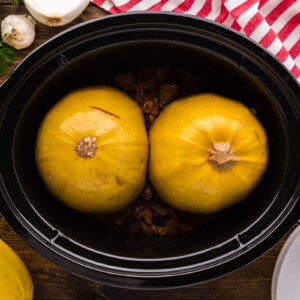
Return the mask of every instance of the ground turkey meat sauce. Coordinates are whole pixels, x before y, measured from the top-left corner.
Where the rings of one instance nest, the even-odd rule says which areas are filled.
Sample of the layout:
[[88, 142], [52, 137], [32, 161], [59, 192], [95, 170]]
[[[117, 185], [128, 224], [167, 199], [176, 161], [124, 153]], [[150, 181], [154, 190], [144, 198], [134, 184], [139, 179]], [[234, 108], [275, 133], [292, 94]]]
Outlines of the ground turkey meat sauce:
[[[115, 75], [110, 69], [110, 73], [113, 77], [114, 85], [122, 90], [138, 102], [144, 112], [147, 129], [149, 129], [161, 111], [173, 100], [194, 94], [211, 90], [208, 83], [204, 77], [195, 75], [188, 69], [184, 68], [180, 68], [149, 66], [141, 66], [133, 68], [127, 72]], [[151, 184], [148, 181], [143, 192], [130, 206], [120, 213], [109, 215], [98, 216], [97, 220], [104, 224], [107, 228], [116, 231], [131, 235], [170, 235], [185, 231], [189, 231], [195, 229], [198, 225], [209, 222], [219, 216], [215, 214], [208, 216], [201, 216], [185, 213], [175, 210], [167, 205], [159, 198]]]

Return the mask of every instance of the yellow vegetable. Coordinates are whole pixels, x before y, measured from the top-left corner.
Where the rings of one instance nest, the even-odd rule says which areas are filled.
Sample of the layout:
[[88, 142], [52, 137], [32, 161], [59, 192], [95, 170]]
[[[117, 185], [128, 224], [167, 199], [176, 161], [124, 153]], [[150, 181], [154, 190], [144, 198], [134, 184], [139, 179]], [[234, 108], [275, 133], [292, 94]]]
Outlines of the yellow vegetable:
[[0, 239], [0, 299], [7, 300], [31, 300], [33, 297], [33, 284], [32, 279], [25, 265], [13, 250]]
[[112, 213], [122, 210], [134, 200], [142, 190], [146, 179], [148, 154], [148, 139], [144, 123], [144, 118], [141, 110], [137, 103], [120, 91], [111, 87], [99, 86], [78, 90], [70, 93], [61, 100], [48, 112], [39, 129], [36, 144], [36, 162], [40, 175], [50, 192], [68, 206], [76, 210], [87, 213]]
[[267, 137], [264, 129], [257, 119], [246, 106], [240, 103], [215, 94], [201, 94], [173, 102], [160, 114], [149, 133], [150, 147], [149, 173], [151, 181], [161, 198], [170, 205], [180, 210], [195, 213], [213, 213], [237, 203], [246, 197], [258, 183], [266, 169], [268, 161], [268, 150]]

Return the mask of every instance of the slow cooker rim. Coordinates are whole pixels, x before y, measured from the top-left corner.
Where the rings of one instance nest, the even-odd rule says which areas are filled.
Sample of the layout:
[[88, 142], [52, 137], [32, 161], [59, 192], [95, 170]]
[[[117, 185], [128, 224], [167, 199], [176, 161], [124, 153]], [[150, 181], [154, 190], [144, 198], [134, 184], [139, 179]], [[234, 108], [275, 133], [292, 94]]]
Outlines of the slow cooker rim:
[[[45, 256], [49, 258], [49, 257], [53, 256], [53, 250], [50, 250], [49, 246], [47, 246], [47, 243], [38, 245], [43, 242], [39, 241], [33, 237], [32, 236], [28, 238], [29, 237], [25, 235], [27, 234], [22, 231], [24, 231], [25, 227], [27, 227], [20, 223], [20, 220], [18, 220], [19, 223], [15, 223], [16, 219], [14, 215], [11, 212], [11, 208], [9, 209], [6, 202], [4, 201], [1, 202], [5, 203], [5, 207], [4, 212], [5, 210], [5, 215], [10, 224], [14, 224], [13, 227], [17, 229], [15, 230], [18, 232], [22, 232], [24, 233], [18, 234], [27, 241], [27, 243], [31, 245], [31, 244], [35, 245], [37, 241], [37, 247], [40, 246], [44, 247], [44, 250], [39, 253], [41, 253]], [[290, 225], [286, 224], [285, 228], [289, 227], [290, 228], [297, 219], [299, 216], [294, 215], [296, 216], [294, 217], [295, 221], [294, 220], [293, 222], [291, 217], [288, 218], [284, 220], [286, 222], [289, 218], [289, 224]], [[73, 267], [72, 262], [76, 266], [78, 265], [74, 262], [68, 261], [69, 264], [67, 269], [72, 272]], [[62, 36], [66, 33], [71, 31], [72, 32], [74, 28], [63, 32], [58, 36]], [[47, 41], [46, 43], [39, 47], [35, 52], [36, 53], [39, 49], [44, 47], [47, 45], [49, 45]], [[92, 20], [87, 22], [88, 23], [92, 23], [100, 21], [98, 20]], [[81, 28], [81, 27], [86, 24], [84, 23], [75, 27], [75, 29], [77, 28]], [[9, 84], [9, 80], [12, 80], [9, 77], [3, 86], [6, 85], [7, 87], [7, 81]], [[129, 15], [136, 15], [136, 13], [129, 13], [131, 14], [126, 14], [126, 18]], [[109, 17], [104, 17], [107, 18], [112, 18], [112, 17], [116, 18], [116, 16], [107, 16]], [[49, 40], [49, 44], [52, 40], [54, 40], [57, 38], [55, 36], [53, 39]], [[138, 15], [143, 15], [146, 13], [138, 13]], [[299, 207], [299, 201], [294, 205], [298, 205], [298, 209]], [[48, 252], [47, 256], [43, 253]], [[182, 19], [182, 15], [178, 14], [178, 17], [179, 15]], [[220, 276], [221, 276], [225, 275], [224, 274], [223, 272]], [[158, 13], [161, 17], [162, 13]], [[30, 56], [25, 59], [30, 59]], [[155, 15], [156, 13], [151, 13], [151, 14]], [[224, 27], [225, 30], [229, 30], [228, 29]], [[273, 230], [275, 231], [279, 228], [277, 228]], [[287, 230], [283, 230], [284, 233]], [[212, 23], [210, 24], [217, 25], [213, 23]], [[104, 18], [103, 18], [99, 20], [103, 20]], [[299, 188], [298, 190], [298, 195], [299, 193]], [[16, 72], [18, 68], [17, 68], [15, 72], [14, 73]], [[248, 264], [249, 260], [247, 260]], [[199, 21], [198, 18], [197, 21]], [[245, 38], [244, 35], [243, 38]], [[253, 258], [258, 258], [256, 257], [255, 257]], [[66, 262], [67, 261], [63, 262], [66, 263]], [[236, 269], [237, 268], [233, 269], [236, 270]]]
[[[255, 55], [264, 60], [271, 59], [273, 64], [273, 69], [280, 69], [280, 71], [285, 73], [284, 75], [285, 79], [289, 81], [289, 85], [292, 85], [292, 88], [300, 87], [299, 83], [294, 76], [292, 76], [288, 69], [280, 62], [278, 58], [265, 48], [244, 34], [237, 31], [227, 26], [204, 18], [191, 15], [174, 12], [152, 11], [143, 12], [139, 11], [134, 12], [128, 12], [104, 16], [103, 17], [90, 20], [84, 22], [73, 26], [57, 34], [49, 39], [45, 42], [34, 49], [20, 62], [0, 86], [0, 89], [5, 90], [9, 84], [12, 77], [19, 75], [20, 68], [29, 60], [43, 49], [48, 47], [53, 43], [57, 43], [57, 40], [61, 38], [67, 43], [66, 35], [71, 34], [69, 41], [79, 36], [75, 31], [80, 31], [81, 27], [92, 25], [98, 22], [103, 22], [112, 20], [113, 22], [109, 25], [117, 27], [120, 25], [113, 19], [123, 19], [124, 24], [132, 18], [137, 18], [138, 22], [133, 23], [156, 23], [177, 24], [175, 19], [183, 21], [181, 25], [185, 23], [184, 20], [190, 20], [191, 22], [207, 24], [211, 27], [211, 31], [219, 31], [220, 36], [223, 32], [232, 35], [244, 41], [246, 41], [250, 44], [255, 47]], [[149, 16], [152, 16], [146, 21], [141, 19]], [[162, 17], [167, 19], [161, 20]], [[185, 25], [189, 27], [193, 25]], [[158, 20], [154, 19], [158, 17]], [[1, 107], [1, 101], [0, 103], [0, 109]]]
[[[238, 256], [235, 256], [232, 260], [228, 260], [224, 263], [218, 265], [208, 270], [198, 272], [196, 271], [189, 273], [172, 275], [162, 272], [159, 277], [157, 274], [155, 277], [145, 276], [133, 272], [125, 274], [110, 272], [110, 270], [100, 271], [99, 277], [99, 269], [88, 267], [83, 263], [79, 265], [78, 261], [72, 260], [58, 252], [58, 248], [46, 241], [42, 241], [41, 238], [37, 238], [35, 234], [27, 235], [30, 231], [26, 225], [12, 213], [12, 210], [5, 206], [4, 211], [5, 219], [25, 242], [40, 254], [55, 264], [75, 275], [111, 286], [120, 287], [125, 287], [129, 289], [139, 289], [143, 290], [150, 289], [161, 290], [174, 288], [185, 287], [215, 279], [225, 276], [244, 267], [246, 265], [258, 259], [264, 253], [270, 249], [270, 245], [275, 245], [295, 224], [300, 216], [295, 212], [300, 211], [300, 201], [294, 204], [298, 209], [293, 209], [292, 213], [263, 240], [258, 247], [254, 247]], [[210, 273], [209, 277], [203, 273]], [[0, 199], [3, 200], [3, 196], [0, 194]], [[300, 192], [300, 185], [298, 190]]]

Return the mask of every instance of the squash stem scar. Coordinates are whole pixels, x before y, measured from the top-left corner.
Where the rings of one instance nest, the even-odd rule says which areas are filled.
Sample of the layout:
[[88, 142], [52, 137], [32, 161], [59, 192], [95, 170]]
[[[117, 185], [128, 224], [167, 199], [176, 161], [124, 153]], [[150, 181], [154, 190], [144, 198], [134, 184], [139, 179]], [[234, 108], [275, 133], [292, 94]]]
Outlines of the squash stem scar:
[[92, 136], [88, 136], [79, 140], [75, 149], [78, 155], [84, 158], [91, 158], [95, 156], [95, 153], [97, 149], [97, 146], [95, 142], [97, 141], [97, 137], [96, 136], [90, 137]]
[[239, 161], [238, 159], [233, 153], [230, 143], [213, 143], [212, 148], [209, 152], [210, 156], [209, 155], [208, 161], [216, 168], [221, 172], [224, 170], [229, 169], [235, 164]]

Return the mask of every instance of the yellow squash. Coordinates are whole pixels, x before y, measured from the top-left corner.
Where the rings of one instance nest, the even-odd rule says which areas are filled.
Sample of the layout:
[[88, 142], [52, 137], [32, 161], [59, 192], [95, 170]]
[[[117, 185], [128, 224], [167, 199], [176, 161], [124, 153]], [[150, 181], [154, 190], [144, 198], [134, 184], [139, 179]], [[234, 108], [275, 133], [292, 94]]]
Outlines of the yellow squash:
[[144, 123], [144, 118], [141, 110], [137, 103], [120, 91], [110, 87], [98, 86], [77, 90], [70, 93], [61, 100], [48, 112], [39, 128], [36, 144], [35, 154], [37, 167], [44, 182], [50, 192], [68, 206], [76, 210], [87, 213], [113, 213], [123, 209], [136, 198], [143, 188], [146, 178], [148, 154], [148, 138]]
[[235, 204], [247, 196], [259, 182], [266, 169], [268, 161], [268, 148], [267, 137], [264, 129], [257, 119], [247, 107], [240, 103], [214, 94], [201, 94], [173, 102], [162, 112], [153, 125], [149, 133], [150, 149], [149, 172], [151, 181], [161, 198], [170, 205], [177, 209], [193, 213], [212, 213]]
[[13, 250], [0, 239], [0, 299], [7, 300], [31, 300], [33, 297], [33, 284], [32, 279], [25, 265]]

